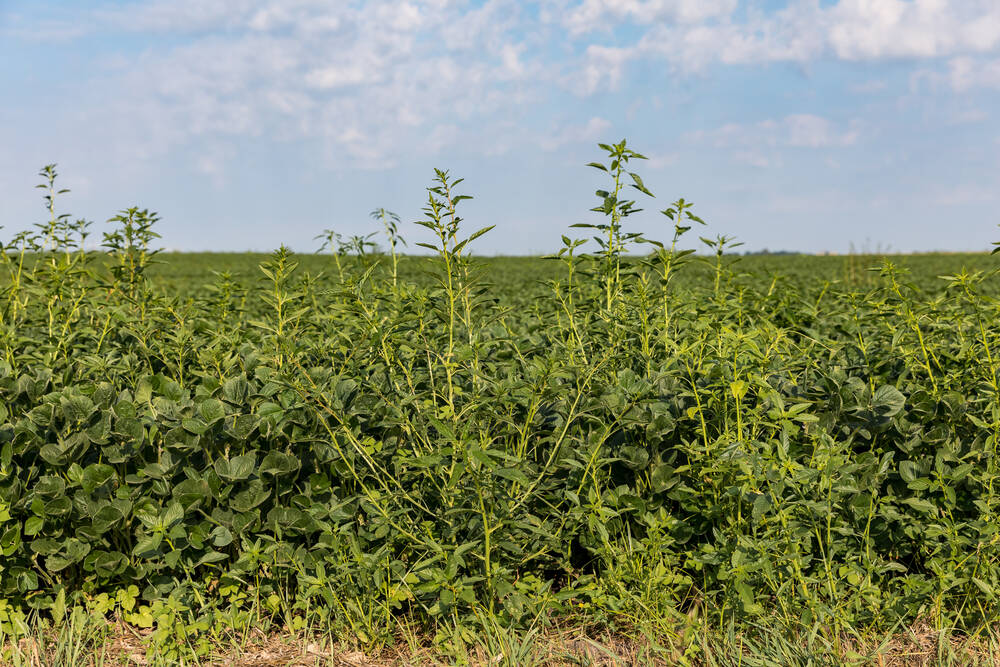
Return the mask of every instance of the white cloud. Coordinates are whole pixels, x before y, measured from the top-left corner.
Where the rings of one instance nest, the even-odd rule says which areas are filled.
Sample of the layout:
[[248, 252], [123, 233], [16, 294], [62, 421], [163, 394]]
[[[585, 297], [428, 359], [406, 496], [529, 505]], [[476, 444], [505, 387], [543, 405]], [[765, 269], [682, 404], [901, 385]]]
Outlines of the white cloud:
[[625, 66], [629, 60], [639, 57], [638, 50], [596, 45], [589, 45], [586, 50], [583, 66], [577, 71], [572, 73], [569, 78], [571, 88], [584, 95], [590, 95], [602, 90], [616, 90], [619, 86], [623, 76]]
[[209, 179], [217, 188], [226, 182], [226, 165], [233, 157], [231, 148], [222, 145], [217, 144], [204, 147], [201, 153], [194, 158], [194, 170]]
[[414, 32], [420, 28], [424, 20], [423, 14], [419, 8], [410, 2], [403, 2], [377, 5], [373, 17], [376, 23], [398, 32]]
[[711, 130], [688, 133], [684, 138], [688, 143], [698, 146], [706, 146], [727, 151], [734, 162], [761, 168], [783, 166], [787, 149], [828, 149], [848, 147], [857, 143], [861, 133], [859, 122], [853, 122], [842, 128], [828, 119], [810, 114], [792, 114], [779, 119], [771, 119], [749, 124], [739, 123], [730, 123]]
[[965, 125], [979, 123], [989, 119], [991, 115], [983, 109], [975, 108], [958, 110], [948, 114], [946, 122], [951, 125]]
[[377, 65], [357, 62], [320, 67], [305, 73], [305, 81], [307, 85], [320, 89], [328, 90], [370, 82], [379, 74]]
[[1000, 58], [994, 58], [978, 56], [959, 56], [948, 59], [941, 65], [934, 64], [915, 70], [910, 77], [911, 90], [917, 91], [924, 89], [935, 91], [949, 90], [960, 93], [965, 93], [979, 89], [1000, 89]]
[[545, 151], [554, 151], [566, 145], [586, 142], [591, 143], [600, 139], [603, 133], [611, 127], [611, 123], [606, 119], [598, 117], [592, 117], [583, 125], [570, 125], [560, 128], [541, 140], [540, 145]]
[[887, 89], [888, 85], [885, 80], [877, 79], [873, 79], [850, 85], [848, 89], [857, 94], [872, 94], [881, 92]]
[[829, 43], [838, 57], [847, 60], [869, 60], [885, 58], [927, 58], [964, 52], [979, 52], [991, 50], [1000, 43], [1000, 5], [993, 1], [973, 0], [952, 1], [940, 0], [842, 0], [827, 12], [832, 21], [829, 33]]
[[646, 152], [642, 153], [649, 159], [646, 163], [652, 169], [659, 169], [670, 166], [676, 165], [681, 160], [681, 155], [677, 152], [667, 152]]
[[97, 21], [121, 30], [133, 32], [158, 32], [185, 33], [217, 29], [221, 27], [233, 27], [244, 24], [262, 12], [277, 16], [287, 14], [272, 7], [255, 11], [255, 6], [261, 4], [248, 0], [153, 0], [148, 2], [128, 4], [120, 7], [98, 9], [92, 14]]
[[738, 0], [585, 0], [564, 14], [563, 23], [575, 34], [607, 29], [609, 20], [628, 20], [642, 25], [658, 21], [666, 21], [684, 23], [696, 23], [710, 19], [729, 16], [738, 7]]
[[997, 201], [998, 197], [998, 190], [996, 186], [988, 186], [973, 184], [960, 184], [940, 188], [930, 194], [930, 203], [937, 206], [948, 207], [964, 206], [974, 204], [987, 203]]
[[[517, 0], [490, 0], [475, 6], [460, 0], [371, 0], [355, 3], [308, 0], [156, 0], [100, 10], [91, 14], [96, 31], [153, 33], [164, 32], [179, 37], [166, 43], [154, 41], [137, 57], [122, 62], [104, 78], [103, 100], [82, 111], [92, 123], [116, 128], [109, 140], [128, 144], [141, 154], [150, 155], [211, 135], [319, 139], [322, 152], [339, 164], [346, 158], [355, 166], [385, 167], [420, 149], [455, 143], [468, 126], [479, 131], [485, 118], [522, 109], [526, 99], [544, 92], [558, 69], [540, 59], [530, 40], [544, 40], [544, 36], [524, 31]], [[219, 160], [197, 164], [199, 170], [217, 172]]]
[[[621, 79], [626, 65], [631, 61], [662, 59], [684, 72], [698, 71], [715, 62], [732, 65], [788, 61], [804, 62], [822, 55], [826, 38], [824, 30], [825, 18], [822, 10], [814, 4], [800, 0], [781, 10], [767, 14], [752, 11], [744, 22], [733, 20], [731, 3], [708, 3], [717, 9], [710, 19], [689, 22], [664, 20], [652, 20], [639, 38], [630, 44], [587, 46], [583, 69], [583, 85], [575, 86], [579, 92], [592, 93], [605, 84], [615, 87]], [[563, 25], [573, 31], [575, 24], [572, 15], [562, 18]]]
[[[686, 74], [715, 64], [746, 65], [776, 62], [806, 63], [823, 57], [865, 62], [894, 58], [931, 59], [925, 78], [958, 91], [1000, 87], [1000, 0], [841, 0], [831, 5], [815, 0], [793, 0], [777, 11], [762, 11], [755, 2], [741, 6], [739, 0], [493, 0], [151, 0], [78, 11], [62, 25], [46, 24], [53, 34], [117, 34], [125, 30], [152, 36], [147, 47], [101, 72], [90, 105], [78, 106], [88, 128], [105, 127], [108, 145], [148, 156], [214, 137], [264, 136], [276, 140], [309, 140], [333, 162], [382, 168], [424, 150], [432, 152], [446, 145], [477, 146], [485, 153], [502, 153], [527, 140], [549, 148], [593, 138], [611, 124], [598, 116], [546, 135], [517, 126], [528, 104], [546, 100], [559, 85], [584, 97], [621, 89], [631, 65], [654, 64]], [[700, 135], [697, 140], [727, 148], [742, 161], [753, 164], [776, 164], [775, 148], [830, 148], [855, 143], [860, 129], [809, 115], [790, 115], [774, 121], [723, 127]], [[857, 85], [856, 91], [878, 92], [883, 82]], [[548, 119], [533, 119], [536, 127], [545, 127]]]
[[690, 133], [687, 137], [691, 142], [707, 144], [717, 148], [783, 147], [798, 148], [826, 148], [850, 146], [857, 142], [860, 132], [857, 123], [852, 123], [848, 128], [838, 129], [834, 123], [825, 118], [808, 114], [793, 114], [778, 120], [767, 120], [752, 124], [730, 123], [713, 130]]
[[781, 123], [773, 123], [770, 129], [776, 129], [782, 135], [787, 136], [787, 145], [792, 147], [813, 148], [821, 148], [843, 146], [849, 146], [855, 144], [859, 135], [859, 130], [856, 125], [845, 130], [837, 130], [829, 120], [813, 115], [799, 114], [787, 116]]
[[785, 8], [767, 13], [749, 7], [741, 18], [736, 11], [738, 2], [725, 0], [582, 0], [557, 16], [562, 26], [576, 36], [596, 30], [613, 31], [615, 25], [630, 22], [645, 28], [639, 37], [626, 42], [587, 48], [583, 91], [594, 92], [604, 80], [612, 84], [620, 80], [626, 62], [651, 58], [664, 59], [681, 71], [697, 71], [713, 63], [733, 65], [778, 62], [806, 62], [825, 57], [848, 61], [874, 61], [890, 59], [926, 59], [988, 53], [1000, 49], [1000, 1], [987, 0], [843, 0], [825, 7], [816, 0], [791, 0]]
[[975, 88], [1000, 88], [1000, 60], [982, 60], [966, 57], [960, 57], [951, 60], [948, 64], [948, 71], [947, 80], [953, 89], [963, 92]]

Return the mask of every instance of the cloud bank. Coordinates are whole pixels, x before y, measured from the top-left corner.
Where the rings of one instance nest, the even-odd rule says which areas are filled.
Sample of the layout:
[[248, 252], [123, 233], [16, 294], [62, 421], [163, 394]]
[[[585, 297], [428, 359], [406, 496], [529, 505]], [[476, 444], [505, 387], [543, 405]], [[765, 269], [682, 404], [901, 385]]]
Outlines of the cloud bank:
[[[94, 97], [118, 99], [111, 110], [99, 102], [81, 110], [92, 124], [112, 127], [137, 150], [156, 155], [186, 142], [261, 135], [318, 142], [329, 157], [345, 156], [361, 168], [390, 168], [409, 152], [435, 152], [451, 145], [482, 141], [482, 153], [509, 151], [498, 143], [512, 120], [564, 93], [584, 99], [619, 89], [632, 70], [641, 66], [665, 66], [680, 76], [695, 75], [711, 67], [776, 63], [914, 61], [928, 80], [956, 91], [1000, 87], [1000, 3], [990, 0], [844, 0], [822, 6], [818, 0], [793, 0], [775, 12], [735, 0], [510, 0], [374, 0], [331, 3], [312, 0], [152, 0], [81, 10], [64, 22], [12, 23], [21, 38], [77, 40], [123, 33], [150, 40], [148, 46], [125, 59], [109, 60]], [[557, 127], [550, 123], [521, 137], [550, 151], [564, 137], [593, 140], [605, 127], [596, 119], [582, 127]], [[815, 138], [820, 120], [790, 117], [799, 130]]]

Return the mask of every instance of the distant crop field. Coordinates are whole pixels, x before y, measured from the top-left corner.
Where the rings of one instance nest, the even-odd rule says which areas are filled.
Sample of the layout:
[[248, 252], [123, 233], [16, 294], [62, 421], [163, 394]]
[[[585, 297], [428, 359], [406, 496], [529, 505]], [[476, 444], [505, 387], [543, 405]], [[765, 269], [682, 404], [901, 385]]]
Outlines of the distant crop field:
[[[329, 232], [321, 254], [156, 254], [156, 215], [137, 208], [121, 212], [98, 253], [80, 250], [79, 228], [52, 210], [51, 225], [7, 241], [0, 263], [0, 661], [31, 663], [33, 650], [51, 663], [97, 660], [105, 619], [136, 630], [149, 660], [202, 660], [275, 631], [345, 643], [372, 656], [430, 645], [450, 660], [499, 664], [573, 664], [566, 627], [618, 647], [633, 663], [732, 664], [746, 658], [789, 664], [820, 655], [832, 665], [873, 660], [893, 633], [917, 626], [980, 642], [971, 648], [934, 640], [926, 655], [973, 661], [971, 651], [990, 650], [1000, 588], [1000, 314], [997, 257], [986, 254], [889, 257], [738, 256], [724, 236], [705, 240], [700, 256], [684, 250], [687, 230], [701, 223], [683, 199], [666, 209], [667, 240], [629, 236], [626, 181], [643, 197], [645, 184], [627, 177], [628, 149], [607, 145], [610, 189], [600, 194], [589, 251], [568, 235], [562, 252], [548, 258], [476, 258], [474, 228], [459, 219], [462, 197], [445, 171], [430, 188], [423, 223], [438, 239], [425, 256], [403, 255], [405, 234], [388, 212], [375, 213], [383, 249]], [[563, 652], [540, 654], [546, 636]]]

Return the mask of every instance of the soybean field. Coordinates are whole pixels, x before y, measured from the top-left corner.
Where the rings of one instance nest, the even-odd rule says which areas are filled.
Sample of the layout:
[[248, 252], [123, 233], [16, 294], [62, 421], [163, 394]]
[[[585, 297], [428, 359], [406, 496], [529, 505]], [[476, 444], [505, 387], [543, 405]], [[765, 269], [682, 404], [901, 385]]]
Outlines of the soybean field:
[[[317, 253], [183, 254], [157, 253], [159, 233], [170, 225], [142, 207], [123, 209], [107, 224], [92, 226], [62, 214], [55, 168], [41, 172], [47, 223], [3, 238], [0, 275], [0, 663], [97, 664], [107, 642], [129, 627], [136, 653], [149, 662], [204, 664], [275, 635], [303, 637], [323, 655], [344, 645], [374, 661], [539, 664], [873, 664], [899, 640], [933, 660], [993, 664], [1000, 597], [1000, 257], [989, 254], [898, 256], [744, 255], [688, 202], [655, 199], [634, 170], [642, 158], [623, 143], [603, 146], [607, 180], [586, 227], [567, 228], [563, 248], [549, 257], [478, 257], [477, 237], [496, 232], [461, 218], [467, 185], [444, 170], [435, 172], [419, 226], [437, 242], [405, 245], [414, 224], [377, 209], [365, 236], [320, 233]], [[632, 233], [629, 219], [641, 206], [662, 219], [662, 239]]]

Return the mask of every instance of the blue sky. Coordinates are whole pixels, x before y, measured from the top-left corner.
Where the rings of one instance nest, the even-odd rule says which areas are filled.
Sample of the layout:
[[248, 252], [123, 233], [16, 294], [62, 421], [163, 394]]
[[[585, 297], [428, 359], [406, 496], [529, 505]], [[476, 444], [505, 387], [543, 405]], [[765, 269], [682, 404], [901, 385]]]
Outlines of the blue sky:
[[[851, 247], [901, 251], [984, 250], [1000, 237], [1000, 4], [994, 0], [420, 0], [164, 0], [94, 2], [0, 1], [0, 240], [45, 218], [35, 173], [45, 163], [58, 162], [62, 185], [72, 190], [59, 204], [63, 211], [94, 220], [97, 231], [116, 210], [136, 204], [161, 213], [164, 246], [185, 250], [268, 250], [283, 242], [302, 252], [317, 248], [312, 238], [326, 227], [350, 235], [376, 230], [366, 214], [377, 206], [395, 210], [407, 223], [418, 217], [435, 166], [464, 177], [469, 229], [494, 224], [498, 228], [475, 243], [479, 254], [539, 253], [555, 249], [571, 223], [594, 221], [593, 191], [604, 183], [585, 163], [601, 158], [595, 144], [623, 139], [651, 159], [636, 166], [655, 196], [628, 224], [659, 239], [669, 235], [664, 217], [655, 212], [680, 196], [694, 201], [711, 234], [733, 234], [751, 248], [846, 252]], [[408, 239], [422, 240], [419, 227], [403, 225]]]

